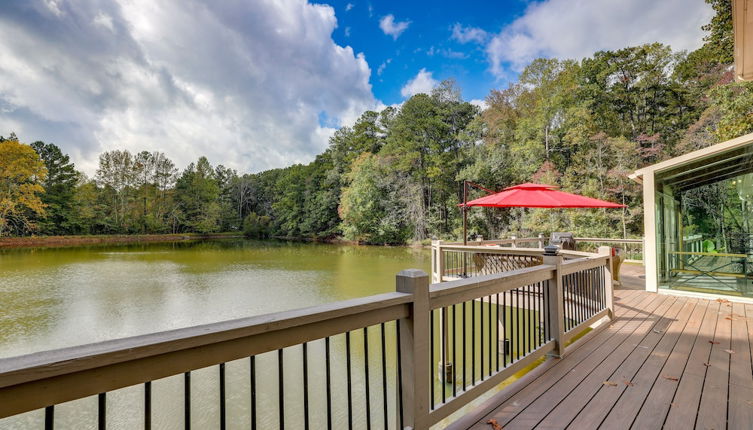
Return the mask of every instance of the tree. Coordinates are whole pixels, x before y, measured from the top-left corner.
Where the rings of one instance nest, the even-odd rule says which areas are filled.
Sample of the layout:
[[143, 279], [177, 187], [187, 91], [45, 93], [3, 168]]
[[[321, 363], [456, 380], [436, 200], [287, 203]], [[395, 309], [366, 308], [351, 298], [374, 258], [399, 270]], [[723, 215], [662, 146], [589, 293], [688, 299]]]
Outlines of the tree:
[[259, 216], [254, 212], [250, 212], [243, 221], [243, 231], [245, 236], [254, 239], [264, 239], [269, 237], [271, 220], [269, 216]]
[[221, 211], [219, 200], [220, 194], [220, 188], [217, 181], [215, 172], [206, 157], [201, 156], [196, 163], [191, 163], [183, 172], [176, 182], [176, 199], [184, 216], [182, 225], [190, 231], [206, 233], [219, 231]]
[[75, 168], [68, 155], [63, 153], [59, 147], [51, 143], [47, 144], [41, 141], [36, 141], [30, 145], [39, 155], [47, 170], [47, 177], [42, 183], [44, 190], [42, 201], [45, 206], [46, 216], [40, 220], [40, 231], [47, 234], [72, 234], [77, 232], [76, 209], [74, 198], [77, 184], [81, 175]]
[[42, 183], [46, 178], [47, 172], [43, 162], [37, 153], [31, 146], [21, 143], [12, 135], [10, 139], [0, 139], [0, 237], [9, 233], [21, 234], [34, 231], [33, 216], [42, 217], [45, 213], [45, 206], [40, 196], [44, 191]]

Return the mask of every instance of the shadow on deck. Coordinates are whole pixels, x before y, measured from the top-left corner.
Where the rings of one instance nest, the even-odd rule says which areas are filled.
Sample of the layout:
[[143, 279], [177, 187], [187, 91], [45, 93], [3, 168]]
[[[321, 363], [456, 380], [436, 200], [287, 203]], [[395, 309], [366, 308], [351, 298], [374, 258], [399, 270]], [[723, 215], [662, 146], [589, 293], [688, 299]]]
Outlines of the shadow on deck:
[[615, 291], [616, 318], [610, 327], [578, 341], [579, 345], [561, 359], [550, 359], [488, 401], [485, 405], [454, 424], [451, 428], [496, 429], [496, 424], [506, 429], [629, 429], [689, 429], [747, 429], [753, 427], [753, 374], [751, 362], [753, 343], [753, 305], [656, 294], [643, 291], [642, 266], [628, 264], [623, 271], [623, 288]]

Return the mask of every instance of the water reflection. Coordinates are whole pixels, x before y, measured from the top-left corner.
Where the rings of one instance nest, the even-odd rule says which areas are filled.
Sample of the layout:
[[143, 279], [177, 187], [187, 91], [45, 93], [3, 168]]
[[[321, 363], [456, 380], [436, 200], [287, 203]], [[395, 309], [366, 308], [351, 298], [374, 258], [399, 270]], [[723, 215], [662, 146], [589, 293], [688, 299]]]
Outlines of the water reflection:
[[[0, 251], [0, 358], [128, 336], [273, 312], [362, 296], [394, 291], [394, 275], [402, 269], [414, 267], [429, 271], [429, 252], [420, 249], [329, 245], [237, 240], [219, 240], [194, 242]], [[197, 428], [215, 428], [218, 422], [217, 366], [195, 372], [192, 377], [192, 420]], [[153, 383], [153, 425], [157, 428], [182, 428], [183, 380], [181, 375]], [[248, 360], [240, 360], [227, 365], [229, 428], [247, 428], [250, 417]], [[108, 393], [108, 412], [108, 428], [140, 428], [143, 422], [143, 385]], [[258, 356], [259, 394], [259, 428], [276, 428], [277, 407], [276, 354]], [[324, 415], [324, 388], [323, 341], [316, 341], [309, 345], [311, 378], [312, 428], [318, 428]], [[96, 428], [96, 397], [66, 403], [56, 408], [56, 428]], [[344, 374], [345, 359], [343, 335], [332, 340], [333, 399], [335, 428], [346, 425]], [[301, 380], [301, 346], [285, 350], [285, 380]], [[0, 428], [40, 427], [44, 413], [36, 411], [0, 421]], [[353, 372], [354, 403], [365, 404], [363, 372]], [[364, 368], [363, 336], [353, 335], [354, 368]], [[286, 384], [285, 397], [291, 406], [302, 402], [301, 387]], [[381, 363], [369, 362], [371, 387], [381, 387]], [[387, 330], [387, 359], [391, 364], [395, 361], [394, 326]], [[369, 351], [380, 351], [378, 328], [369, 334]], [[285, 416], [291, 427], [302, 427], [302, 415]], [[382, 405], [382, 393], [375, 391], [369, 395], [372, 404]], [[395, 375], [389, 374], [395, 366], [390, 364], [387, 377], [389, 389], [394, 390]], [[356, 408], [356, 422], [363, 422], [364, 407]], [[371, 419], [379, 428], [385, 418], [378, 416]], [[390, 420], [394, 419], [395, 404], [388, 406]]]

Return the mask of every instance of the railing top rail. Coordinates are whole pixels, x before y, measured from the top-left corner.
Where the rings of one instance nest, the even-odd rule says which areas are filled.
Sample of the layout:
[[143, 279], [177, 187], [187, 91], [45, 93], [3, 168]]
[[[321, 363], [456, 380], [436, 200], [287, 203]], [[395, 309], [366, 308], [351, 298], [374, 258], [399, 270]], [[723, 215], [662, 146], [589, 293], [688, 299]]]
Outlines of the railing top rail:
[[605, 265], [610, 256], [608, 255], [598, 255], [587, 258], [580, 259], [566, 260], [562, 263], [562, 274], [565, 275]]
[[[183, 350], [194, 349], [245, 338], [313, 325], [327, 321], [368, 314], [372, 317], [368, 324], [376, 324], [393, 320], [396, 316], [407, 312], [405, 305], [413, 300], [410, 294], [392, 292], [298, 309], [142, 335], [0, 359], [0, 388], [113, 365], [154, 357]], [[307, 338], [298, 341], [314, 340], [331, 334], [313, 332], [304, 334]], [[266, 350], [273, 350], [290, 345], [283, 339], [279, 339], [279, 345], [266, 345]], [[397, 312], [396, 308], [404, 308], [405, 312]], [[349, 330], [346, 325], [342, 330]], [[396, 312], [387, 312], [391, 309]]]
[[590, 242], [613, 243], [631, 243], [642, 244], [644, 239], [624, 238], [600, 238], [580, 237], [576, 237], [573, 239], [577, 242]]
[[[442, 244], [441, 247], [443, 251], [461, 251], [483, 253], [487, 253], [507, 255], [538, 256], [543, 256], [543, 249], [539, 248], [511, 248], [501, 247], [464, 245], [446, 245]], [[598, 256], [600, 254], [590, 252], [567, 250], [560, 250], [560, 254], [567, 258], [586, 258]]]
[[[479, 245], [489, 245], [508, 244], [524, 242], [536, 242], [545, 238], [533, 237], [523, 238], [517, 238], [486, 240], [476, 240], [468, 242], [468, 246]], [[441, 241], [441, 247], [459, 245], [463, 245], [463, 242], [451, 241]]]
[[516, 248], [492, 246], [466, 245], [448, 245], [442, 244], [441, 247], [443, 251], [465, 251], [484, 252], [513, 255], [542, 255], [543, 250], [539, 248]]
[[475, 299], [482, 296], [499, 293], [553, 278], [555, 266], [549, 265], [539, 265], [525, 268], [493, 274], [478, 276], [432, 284], [430, 290], [431, 308], [434, 309]]

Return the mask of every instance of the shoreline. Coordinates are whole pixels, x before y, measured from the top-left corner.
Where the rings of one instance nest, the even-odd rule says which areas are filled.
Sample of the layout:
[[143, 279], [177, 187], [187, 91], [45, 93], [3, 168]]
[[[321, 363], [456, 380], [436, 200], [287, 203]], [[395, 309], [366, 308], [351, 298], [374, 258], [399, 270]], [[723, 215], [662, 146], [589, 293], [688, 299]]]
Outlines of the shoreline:
[[[49, 247], [69, 247], [94, 245], [151, 243], [189, 241], [194, 240], [227, 239], [236, 239], [247, 238], [244, 234], [237, 232], [224, 232], [207, 234], [191, 233], [159, 234], [125, 234], [103, 235], [71, 235], [47, 236], [0, 237], [0, 249], [15, 249]], [[377, 246], [395, 246], [417, 248], [425, 248], [428, 246], [418, 243], [412, 243], [399, 245], [381, 244], [372, 244], [348, 240], [339, 237], [329, 238], [294, 237], [273, 236], [266, 240], [274, 240], [311, 243], [324, 243], [340, 245]]]
[[190, 233], [168, 234], [94, 235], [48, 236], [8, 237], [0, 238], [0, 249], [34, 248], [39, 247], [62, 247], [107, 244], [150, 243], [213, 239], [236, 238], [244, 238], [243, 233], [228, 232], [230, 233], [214, 233], [206, 234]]

